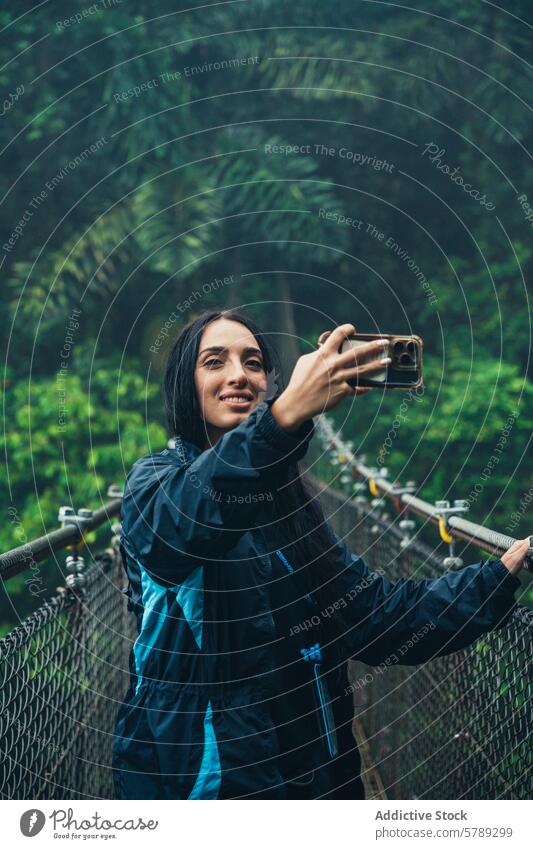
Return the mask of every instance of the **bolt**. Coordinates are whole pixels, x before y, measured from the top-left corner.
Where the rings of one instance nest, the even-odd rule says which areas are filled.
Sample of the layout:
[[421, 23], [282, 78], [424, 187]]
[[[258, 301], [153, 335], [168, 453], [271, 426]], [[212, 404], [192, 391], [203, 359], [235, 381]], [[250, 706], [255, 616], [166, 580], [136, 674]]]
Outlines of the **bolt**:
[[72, 517], [76, 514], [73, 508], [69, 506], [62, 506], [59, 508], [58, 519], [61, 523], [68, 517]]
[[469, 509], [469, 505], [467, 501], [468, 500], [464, 500], [460, 499], [462, 500], [454, 500], [454, 508], [461, 510], [467, 511]]
[[84, 558], [80, 556], [73, 556], [71, 555], [66, 557], [66, 568], [68, 572], [74, 573], [78, 573], [82, 572], [85, 566]]

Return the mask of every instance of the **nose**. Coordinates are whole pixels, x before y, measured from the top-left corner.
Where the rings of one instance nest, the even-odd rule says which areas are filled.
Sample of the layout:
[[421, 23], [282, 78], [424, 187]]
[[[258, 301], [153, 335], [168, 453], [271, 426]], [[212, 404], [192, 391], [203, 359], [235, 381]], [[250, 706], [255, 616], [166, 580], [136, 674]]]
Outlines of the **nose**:
[[237, 386], [242, 388], [249, 382], [240, 359], [236, 361], [233, 361], [230, 366], [230, 372], [228, 376], [228, 382], [233, 386]]

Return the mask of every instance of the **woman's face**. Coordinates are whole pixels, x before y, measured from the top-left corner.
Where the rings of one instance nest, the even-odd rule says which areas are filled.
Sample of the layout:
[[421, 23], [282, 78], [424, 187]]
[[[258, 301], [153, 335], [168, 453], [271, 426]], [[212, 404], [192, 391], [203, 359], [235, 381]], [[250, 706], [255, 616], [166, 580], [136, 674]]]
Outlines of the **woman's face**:
[[214, 445], [218, 438], [244, 421], [263, 398], [267, 387], [267, 380], [261, 351], [254, 335], [240, 322], [220, 318], [208, 324], [204, 330], [200, 341], [195, 373], [195, 382], [198, 399], [205, 425], [208, 445]]

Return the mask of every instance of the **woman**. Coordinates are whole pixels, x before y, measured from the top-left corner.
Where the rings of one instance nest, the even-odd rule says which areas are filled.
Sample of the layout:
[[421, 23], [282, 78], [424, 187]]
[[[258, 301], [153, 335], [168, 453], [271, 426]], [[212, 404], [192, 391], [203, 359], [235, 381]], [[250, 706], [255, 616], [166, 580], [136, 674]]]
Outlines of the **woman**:
[[313, 417], [362, 392], [346, 382], [383, 368], [384, 359], [367, 363], [378, 347], [375, 343], [339, 355], [340, 342], [355, 329], [349, 323], [336, 328], [318, 350], [299, 358], [286, 389], [267, 401], [267, 376], [273, 373], [272, 355], [261, 331], [246, 317], [235, 312], [209, 312], [189, 323], [176, 340], [168, 360], [165, 378], [166, 413], [176, 447], [145, 456], [135, 463], [126, 481], [122, 512], [122, 551], [129, 579], [130, 607], [136, 611], [139, 634], [130, 657], [131, 681], [117, 721], [113, 766], [117, 798], [134, 799], [297, 798], [364, 798], [357, 748], [350, 731], [351, 697], [341, 696], [348, 657], [379, 665], [424, 625], [426, 634], [398, 662], [413, 665], [460, 649], [509, 618], [528, 541], [519, 542], [500, 559], [473, 565], [434, 580], [393, 582], [369, 570], [363, 560], [350, 551], [325, 520], [319, 501], [302, 479], [297, 463], [305, 454], [313, 433]]

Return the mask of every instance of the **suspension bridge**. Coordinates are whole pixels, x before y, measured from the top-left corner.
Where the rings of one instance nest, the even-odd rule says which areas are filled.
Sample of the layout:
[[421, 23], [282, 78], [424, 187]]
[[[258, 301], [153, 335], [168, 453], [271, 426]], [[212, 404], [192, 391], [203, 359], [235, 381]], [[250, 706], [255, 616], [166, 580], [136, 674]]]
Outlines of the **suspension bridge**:
[[[3, 799], [61, 800], [114, 798], [111, 759], [116, 712], [127, 688], [129, 654], [136, 635], [134, 615], [128, 609], [119, 543], [121, 492], [114, 484], [108, 491], [109, 501], [99, 510], [60, 508], [60, 528], [0, 556], [0, 574], [5, 581], [66, 550], [65, 584], [0, 641], [0, 791]], [[375, 668], [350, 660], [347, 682], [354, 699], [353, 730], [361, 752], [367, 799], [529, 799], [533, 790], [533, 750], [531, 746], [533, 611], [519, 604], [505, 625], [466, 649], [417, 666], [386, 665]], [[352, 446], [336, 432], [330, 419], [321, 415], [306, 463], [307, 473], [317, 485], [326, 517], [352, 550], [364, 558], [371, 569], [382, 569], [389, 579], [438, 577], [444, 570], [462, 568], [464, 551], [488, 552], [499, 557], [515, 540], [465, 519], [465, 501], [424, 502], [413, 483], [390, 482], [385, 470], [370, 468], [353, 454]], [[92, 555], [86, 543], [86, 534], [106, 525], [110, 530], [109, 547]], [[435, 546], [421, 540], [420, 529], [435, 526]]]

